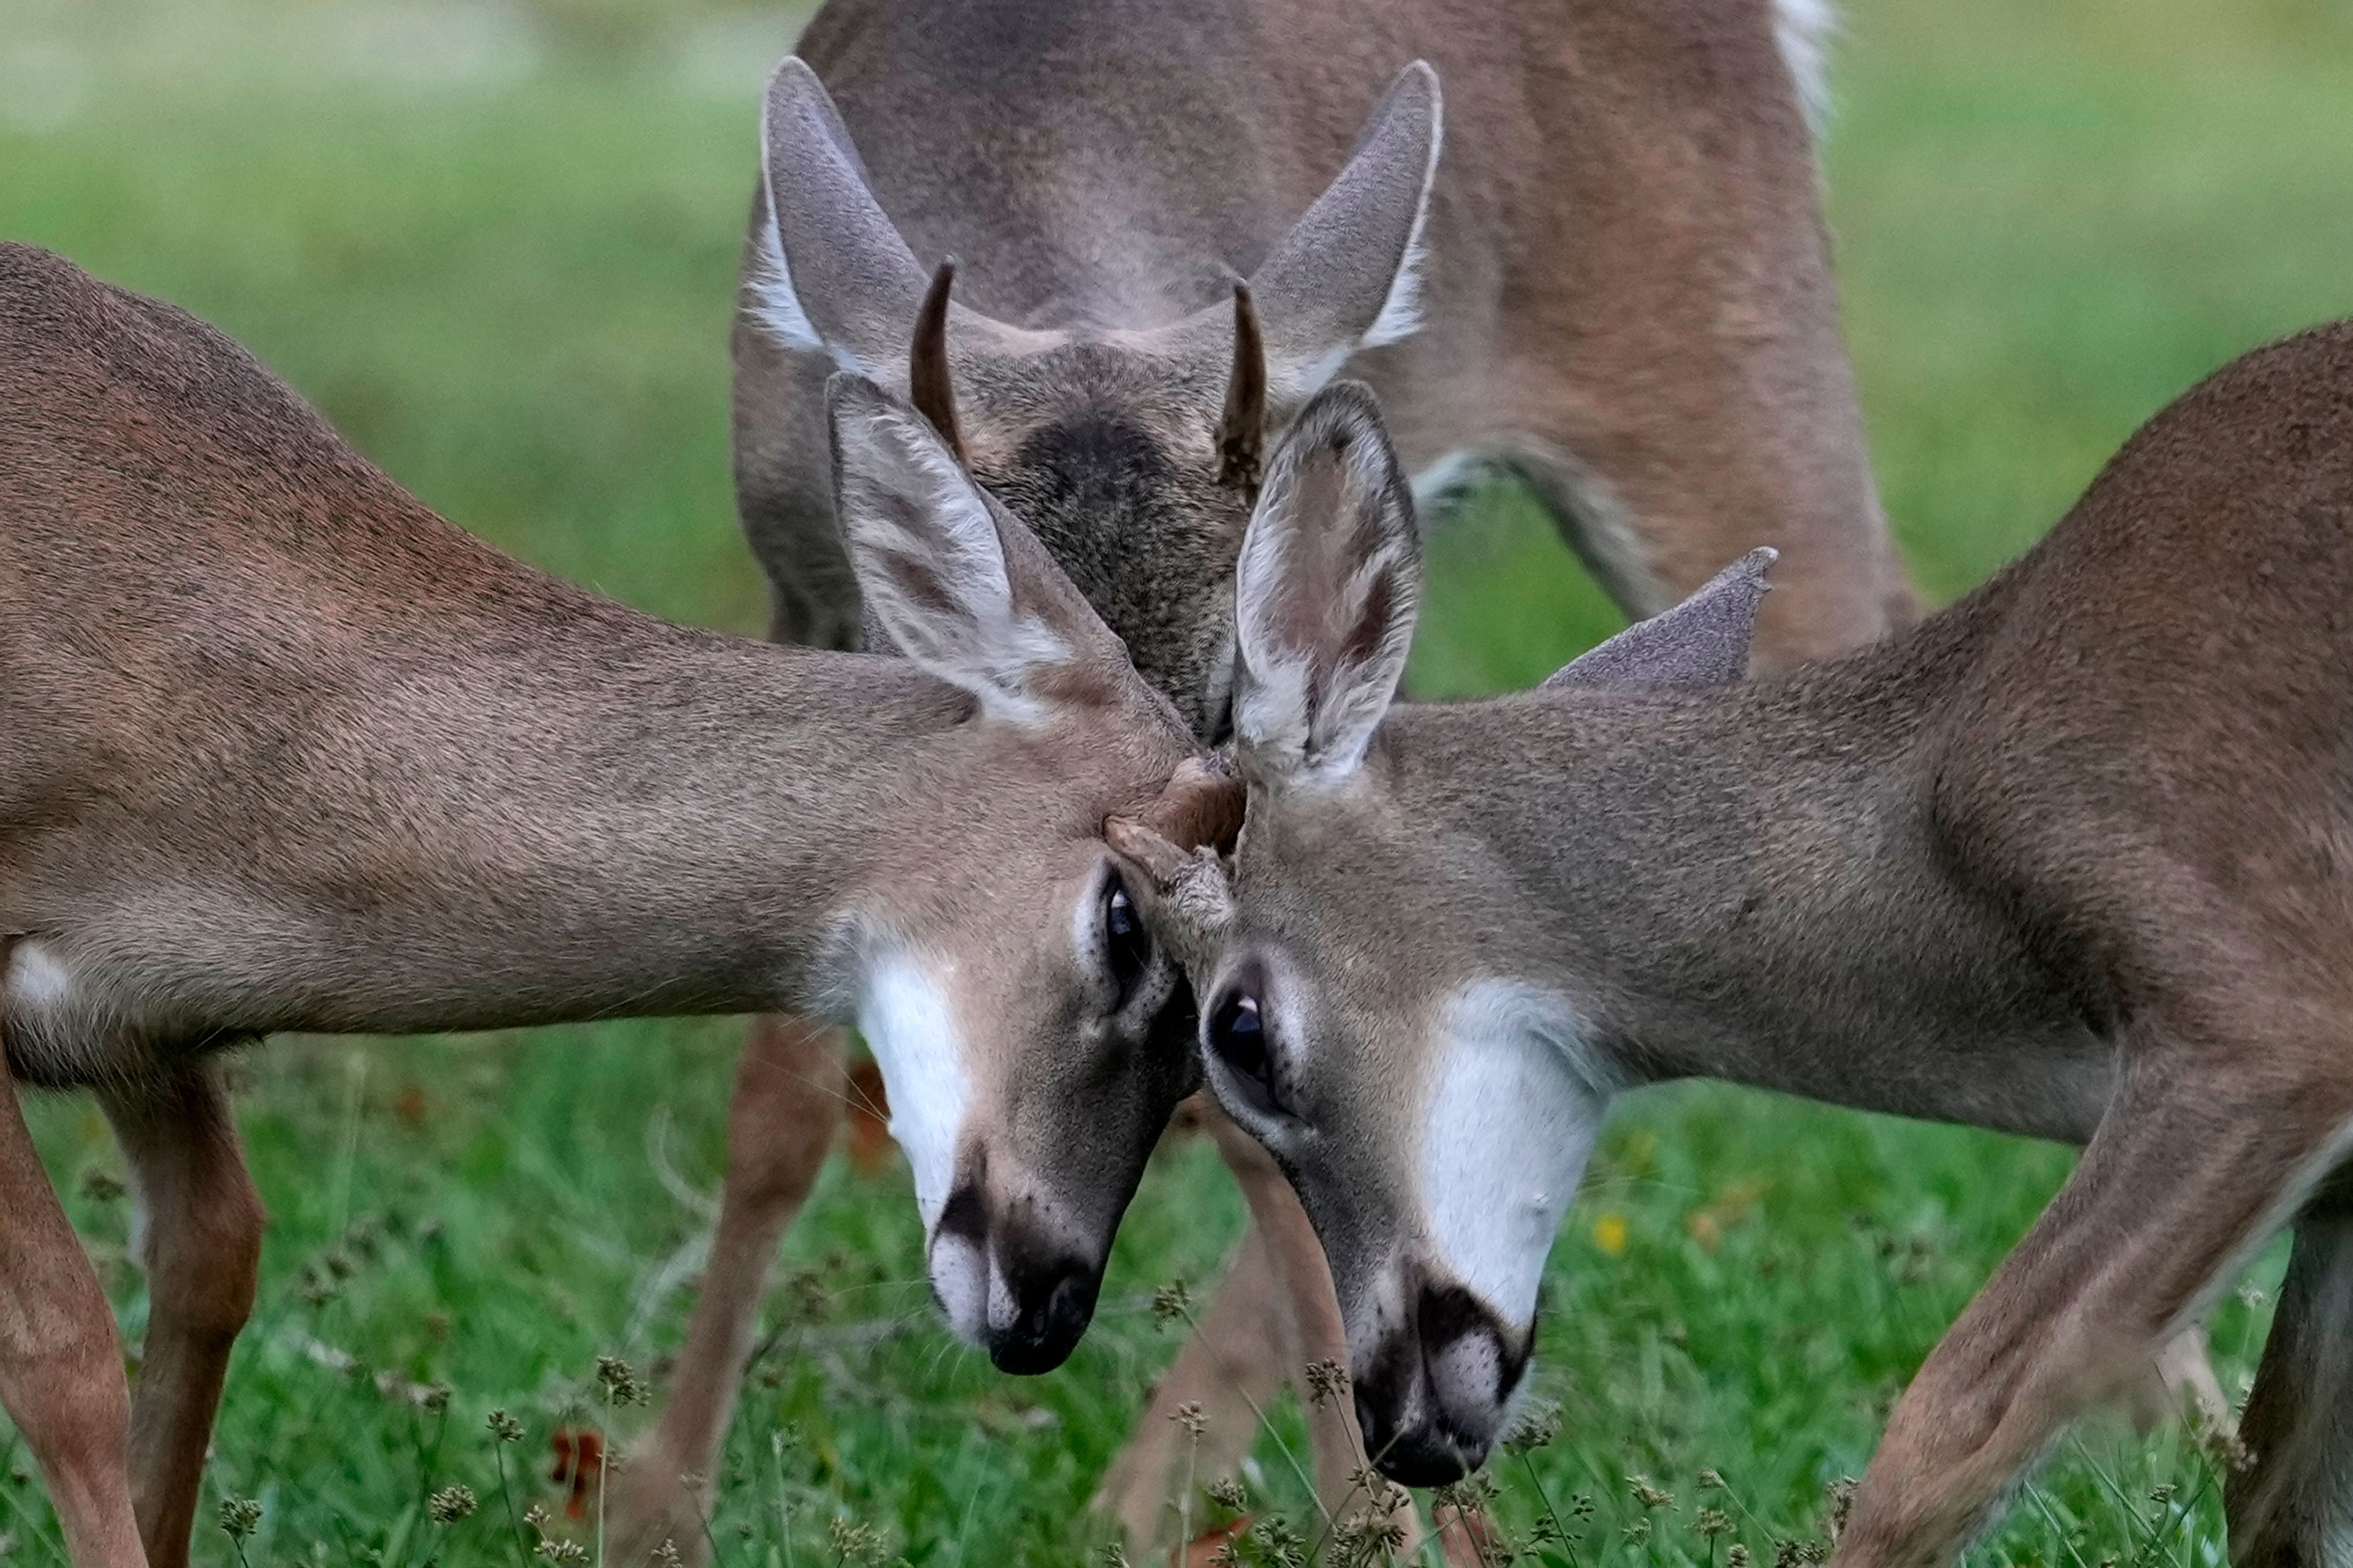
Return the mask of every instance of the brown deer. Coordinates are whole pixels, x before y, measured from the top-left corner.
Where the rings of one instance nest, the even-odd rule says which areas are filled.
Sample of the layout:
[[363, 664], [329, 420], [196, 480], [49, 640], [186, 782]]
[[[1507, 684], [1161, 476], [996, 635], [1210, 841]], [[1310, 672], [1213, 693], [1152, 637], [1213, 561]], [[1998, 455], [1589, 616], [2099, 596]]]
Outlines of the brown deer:
[[[218, 1080], [222, 1051], [278, 1029], [407, 1033], [637, 1015], [788, 1008], [825, 1023], [855, 1020], [882, 1065], [926, 1226], [934, 1286], [956, 1330], [1008, 1363], [1058, 1361], [1086, 1320], [1116, 1221], [1173, 1107], [1198, 1079], [1182, 979], [1152, 947], [1100, 834], [1105, 816], [1152, 799], [1196, 748], [1188, 731], [1025, 528], [974, 487], [924, 419], [868, 381], [839, 377], [828, 399], [841, 521], [871, 615], [906, 658], [783, 648], [664, 624], [542, 575], [438, 519], [354, 453], [296, 395], [226, 338], [174, 308], [105, 286], [45, 251], [0, 245], [0, 1399], [41, 1466], [79, 1568], [181, 1563], [229, 1348], [251, 1309], [262, 1219]], [[94, 1091], [129, 1160], [152, 1305], [136, 1402], [128, 1397], [112, 1316], [26, 1134], [18, 1086]]]
[[[1432, 514], [1482, 468], [1526, 479], [1578, 554], [1633, 614], [1658, 612], [1772, 528], [1784, 579], [1757, 641], [1759, 665], [1777, 667], [1868, 642], [1913, 613], [1874, 496], [1837, 321], [1805, 103], [1820, 100], [1820, 0], [1697, 0], [1466, 5], [1427, 0], [830, 1], [770, 86], [733, 348], [736, 488], [745, 530], [773, 584], [773, 633], [783, 641], [854, 646], [860, 609], [838, 536], [819, 413], [826, 377], [854, 366], [897, 384], [932, 264], [958, 258], [960, 296], [931, 386], [950, 404], [974, 477], [1031, 528], [1201, 736], [1229, 728], [1233, 564], [1267, 446], [1343, 366], [1378, 387]], [[808, 1085], [839, 1075], [839, 1040], [774, 1017], [756, 1026], [739, 1071], [723, 1214], [667, 1410], [619, 1497], [638, 1536], [668, 1530], [680, 1473], [708, 1473], [726, 1425], [775, 1244], [815, 1178], [811, 1142], [762, 1135], [828, 1113]], [[1280, 1301], [1290, 1322], [1240, 1326], [1177, 1363], [1103, 1495], [1135, 1536], [1157, 1534], [1181, 1458], [1173, 1408], [1198, 1402], [1219, 1415], [1199, 1452], [1203, 1474], [1232, 1468], [1255, 1432], [1250, 1410], [1305, 1361], [1340, 1352], [1321, 1256], [1280, 1240], [1237, 1255], [1236, 1300]], [[1225, 1139], [1270, 1235], [1308, 1234], [1278, 1173]], [[1362, 1460], [1344, 1411], [1310, 1409], [1327, 1501]], [[1231, 290], [1247, 279], [1257, 329], [1238, 328]]]
[[2256, 351], [2193, 389], [2133, 437], [2048, 539], [1972, 595], [1883, 645], [1789, 675], [1742, 682], [1770, 552], [1743, 559], [1693, 600], [1572, 663], [1542, 689], [1475, 705], [1392, 706], [1419, 595], [1418, 544], [1398, 467], [1362, 397], [1326, 395], [1274, 464], [1240, 561], [1235, 732], [1245, 823], [1227, 861], [1196, 826], [1114, 824], [1152, 922], [1195, 978], [1213, 1091], [1294, 1176], [1338, 1281], [1366, 1444], [1396, 1478], [1442, 1482], [1483, 1459], [1528, 1357], [1539, 1273], [1612, 1095], [1641, 1083], [1700, 1076], [2086, 1145], [2073, 1178], [1936, 1349], [1896, 1407], [1835, 1551], [1851, 1566], [1948, 1563], [2072, 1415], [2132, 1386], [2280, 1225], [2294, 1224], [2295, 1251], [2244, 1425], [2254, 1464], [2229, 1479], [2233, 1562], [2265, 1565], [2339, 1561], [2353, 1521], [2353, 1194], [2345, 1169], [2353, 1113], [2353, 323]]

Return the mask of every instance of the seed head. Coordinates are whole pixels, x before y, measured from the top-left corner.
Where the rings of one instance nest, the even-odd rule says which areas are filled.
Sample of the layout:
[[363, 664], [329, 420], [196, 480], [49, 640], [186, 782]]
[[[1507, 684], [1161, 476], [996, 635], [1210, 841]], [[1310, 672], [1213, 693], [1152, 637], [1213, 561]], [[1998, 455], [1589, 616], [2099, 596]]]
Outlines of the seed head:
[[661, 1568], [679, 1568], [682, 1562], [681, 1552], [673, 1540], [665, 1538], [650, 1555], [651, 1561]]
[[1557, 1436], [1562, 1417], [1561, 1406], [1549, 1401], [1534, 1401], [1521, 1412], [1504, 1434], [1501, 1442], [1507, 1452], [1516, 1456], [1549, 1446]]
[[880, 1531], [865, 1523], [837, 1515], [829, 1526], [829, 1541], [838, 1563], [845, 1564], [852, 1563], [870, 1565], [879, 1563], [884, 1553], [885, 1544]]
[[1305, 1562], [1305, 1542], [1282, 1514], [1269, 1512], [1253, 1524], [1249, 1533], [1261, 1548], [1262, 1562], [1270, 1568], [1303, 1568]]
[[1321, 1406], [1333, 1403], [1346, 1391], [1348, 1378], [1346, 1370], [1337, 1359], [1325, 1358], [1310, 1363], [1304, 1370], [1305, 1381], [1313, 1405]]
[[1239, 1514], [1247, 1510], [1249, 1502], [1246, 1488], [1240, 1477], [1227, 1476], [1212, 1481], [1205, 1489], [1210, 1500], [1228, 1511]]
[[1172, 1416], [1192, 1437], [1197, 1439], [1206, 1435], [1208, 1421], [1205, 1407], [1198, 1402], [1187, 1402], [1179, 1405]]
[[1176, 1279], [1156, 1289], [1154, 1295], [1152, 1308], [1156, 1327], [1165, 1327], [1175, 1321], [1189, 1318], [1191, 1310], [1191, 1298], [1183, 1279]]
[[596, 1367], [596, 1377], [609, 1405], [626, 1405], [650, 1400], [650, 1394], [638, 1380], [628, 1363], [618, 1357], [598, 1356]]
[[1736, 1543], [1727, 1549], [1725, 1563], [1726, 1568], [1750, 1568], [1750, 1556], [1747, 1547]]
[[1696, 1484], [1700, 1490], [1722, 1490], [1726, 1489], [1726, 1483], [1719, 1471], [1711, 1467], [1699, 1471]]
[[444, 1525], [453, 1524], [469, 1517], [477, 1510], [476, 1495], [466, 1486], [459, 1484], [447, 1487], [433, 1493], [427, 1500], [428, 1516], [434, 1522]]
[[1859, 1481], [1852, 1476], [1841, 1476], [1830, 1482], [1826, 1489], [1827, 1508], [1826, 1532], [1830, 1541], [1834, 1543], [1844, 1529], [1852, 1510]]
[[1714, 1508], [1704, 1508], [1698, 1510], [1694, 1519], [1693, 1529], [1703, 1537], [1711, 1539], [1730, 1532], [1733, 1525], [1724, 1510]]
[[1640, 1545], [1648, 1542], [1652, 1531], [1651, 1521], [1646, 1514], [1635, 1520], [1624, 1528], [1622, 1533], [1630, 1544]]
[[1104, 1544], [1100, 1550], [1098, 1556], [1103, 1568], [1133, 1568], [1121, 1544], [1114, 1542]]
[[487, 1420], [487, 1427], [496, 1442], [502, 1444], [522, 1442], [524, 1433], [522, 1426], [503, 1408], [496, 1408], [490, 1412]]
[[220, 1529], [233, 1540], [240, 1542], [251, 1536], [257, 1530], [263, 1514], [263, 1506], [258, 1499], [230, 1495], [223, 1498], [219, 1505], [217, 1517]]
[[536, 1554], [554, 1563], [569, 1564], [586, 1563], [588, 1555], [585, 1548], [576, 1542], [543, 1538], [535, 1548]]
[[1628, 1483], [1632, 1495], [1646, 1511], [1663, 1508], [1672, 1509], [1676, 1506], [1673, 1495], [1653, 1484], [1648, 1477], [1640, 1474], [1628, 1477]]

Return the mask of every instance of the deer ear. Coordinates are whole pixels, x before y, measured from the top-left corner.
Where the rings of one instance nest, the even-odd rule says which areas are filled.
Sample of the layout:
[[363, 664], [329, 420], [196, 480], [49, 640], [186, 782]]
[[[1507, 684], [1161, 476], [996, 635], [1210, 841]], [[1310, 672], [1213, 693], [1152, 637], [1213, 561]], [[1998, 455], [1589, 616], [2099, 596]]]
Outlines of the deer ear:
[[899, 651], [934, 675], [975, 694], [990, 718], [1027, 724], [1044, 722], [1059, 706], [1105, 699], [1134, 679], [1122, 647], [1027, 529], [986, 499], [924, 416], [865, 377], [839, 374], [827, 386], [837, 510], [867, 609]]
[[797, 57], [786, 57], [772, 76], [765, 95], [761, 142], [763, 220], [759, 231], [759, 277], [753, 285], [757, 318], [787, 346], [827, 352], [842, 369], [871, 374], [902, 362], [928, 279], [871, 191], [865, 170], [837, 108], [812, 69]]
[[1735, 683], [1746, 674], [1756, 620], [1769, 585], [1766, 575], [1778, 552], [1762, 547], [1740, 558], [1683, 602], [1657, 616], [1637, 623], [1569, 663], [1544, 682], [1544, 689], [1580, 687], [1662, 689], [1700, 689]]
[[1374, 110], [1347, 164], [1263, 261], [1249, 281], [1263, 327], [1270, 378], [1286, 401], [1303, 400], [1335, 374], [1357, 348], [1401, 340], [1418, 328], [1422, 237], [1441, 143], [1442, 105], [1438, 76], [1427, 62], [1416, 61], [1400, 73]]
[[1359, 384], [1340, 382], [1313, 398], [1274, 452], [1237, 567], [1234, 724], [1238, 745], [1263, 778], [1293, 783], [1335, 784], [1355, 771], [1401, 679], [1414, 628], [1421, 580], [1421, 555], [1410, 494], [1372, 395]]

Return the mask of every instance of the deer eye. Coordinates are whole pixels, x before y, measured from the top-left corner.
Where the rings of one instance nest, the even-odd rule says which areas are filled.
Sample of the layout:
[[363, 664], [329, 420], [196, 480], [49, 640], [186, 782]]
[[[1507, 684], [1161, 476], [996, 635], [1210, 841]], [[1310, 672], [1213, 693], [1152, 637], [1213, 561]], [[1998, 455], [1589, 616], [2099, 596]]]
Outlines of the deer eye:
[[1151, 954], [1151, 938], [1133, 900], [1116, 873], [1109, 880], [1103, 897], [1102, 915], [1105, 953], [1117, 994], [1114, 1009], [1124, 1006], [1147, 968]]
[[1272, 1068], [1261, 999], [1253, 987], [1244, 984], [1229, 991], [1210, 1016], [1208, 1045], [1240, 1095], [1253, 1110], [1269, 1116], [1282, 1114], [1273, 1084]]

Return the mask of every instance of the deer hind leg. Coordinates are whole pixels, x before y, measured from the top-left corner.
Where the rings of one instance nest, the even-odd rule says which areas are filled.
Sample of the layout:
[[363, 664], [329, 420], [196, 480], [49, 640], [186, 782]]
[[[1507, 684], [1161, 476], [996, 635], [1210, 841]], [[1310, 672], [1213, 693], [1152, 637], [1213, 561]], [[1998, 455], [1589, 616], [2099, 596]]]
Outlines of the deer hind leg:
[[2253, 1461], [2230, 1477], [2225, 1489], [2232, 1559], [2235, 1568], [2316, 1568], [2353, 1559], [2353, 1180], [2341, 1172], [2324, 1193], [2306, 1205], [2295, 1221], [2294, 1250], [2242, 1427]]
[[206, 1458], [231, 1351], [253, 1308], [266, 1215], [249, 1177], [216, 1064], [207, 1063], [151, 1092], [111, 1092], [100, 1099], [128, 1163], [139, 1215], [135, 1249], [149, 1283], [150, 1310], [140, 1377], [132, 1403], [129, 1457], [138, 1522], [153, 1568], [185, 1568]]
[[683, 1555], [700, 1555], [707, 1538], [696, 1479], [710, 1477], [727, 1431], [752, 1344], [760, 1300], [779, 1242], [815, 1184], [839, 1126], [846, 1081], [841, 1032], [786, 1016], [755, 1018], [740, 1064], [729, 1110], [729, 1151], [720, 1213], [703, 1279], [659, 1421], [615, 1488], [614, 1534], [625, 1561], [640, 1560], [670, 1540]]
[[1897, 1406], [1864, 1479], [1834, 1561], [1844, 1568], [1872, 1564], [1929, 1568], [1954, 1559], [2020, 1473], [2070, 1420], [2095, 1403], [2126, 1394], [2158, 1351], [2285, 1206], [2334, 1160], [2353, 1111], [2353, 1084], [2249, 1082], [2250, 1073], [2203, 1068], [2141, 1026], [2126, 1095], [2090, 1143], [2073, 1176], [1926, 1363]]
[[[1260, 1146], [1213, 1106], [1204, 1103], [1201, 1113], [1249, 1205], [1252, 1220], [1212, 1303], [1157, 1388], [1134, 1435], [1105, 1477], [1093, 1506], [1113, 1511], [1134, 1541], [1155, 1543], [1177, 1518], [1170, 1506], [1189, 1471], [1203, 1480], [1236, 1471], [1257, 1436], [1259, 1417], [1286, 1380], [1303, 1385], [1305, 1368], [1320, 1361], [1345, 1368], [1348, 1357], [1335, 1289], [1320, 1244], [1286, 1177]], [[1326, 1513], [1365, 1506], [1356, 1478], [1366, 1463], [1347, 1392], [1318, 1401], [1303, 1389], [1315, 1490]], [[1197, 1406], [1198, 1440], [1178, 1418], [1187, 1405]], [[1408, 1514], [1409, 1549], [1419, 1527]]]
[[1261, 1409], [1282, 1386], [1293, 1351], [1281, 1291], [1261, 1233], [1253, 1226], [1237, 1247], [1215, 1295], [1157, 1387], [1141, 1421], [1103, 1478], [1091, 1506], [1116, 1518], [1133, 1545], [1157, 1549], [1174, 1535], [1181, 1517], [1176, 1504], [1190, 1477], [1198, 1484], [1237, 1473], [1259, 1429], [1252, 1402]]
[[15, 1422], [42, 1472], [75, 1568], [142, 1568], [146, 1562], [130, 1492], [127, 1461], [130, 1402], [116, 1326], [97, 1277], [59, 1205], [26, 1126], [4, 1047], [0, 1047], [0, 1405]]

